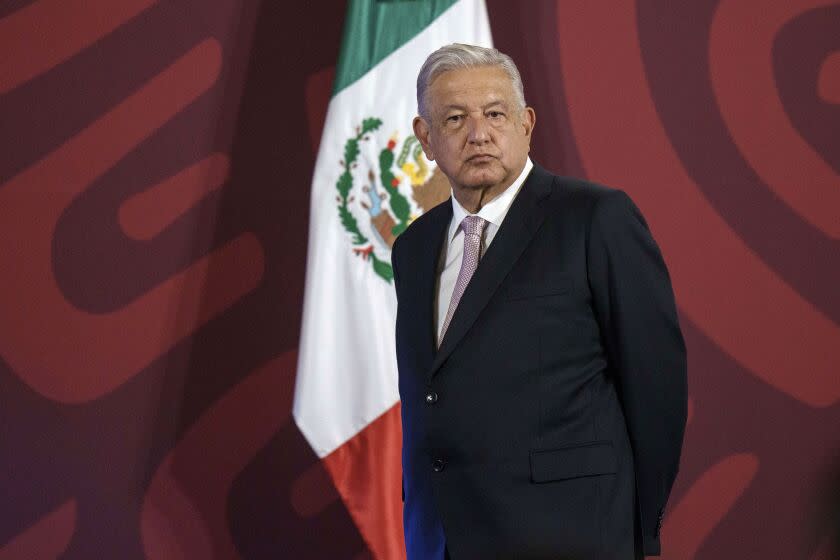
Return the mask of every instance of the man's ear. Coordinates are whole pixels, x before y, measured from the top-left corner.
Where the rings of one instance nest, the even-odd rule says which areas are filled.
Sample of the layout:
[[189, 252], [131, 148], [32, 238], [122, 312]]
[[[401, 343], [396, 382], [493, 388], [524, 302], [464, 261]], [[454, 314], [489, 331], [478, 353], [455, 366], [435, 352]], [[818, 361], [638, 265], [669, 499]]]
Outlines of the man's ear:
[[531, 107], [526, 107], [522, 112], [522, 124], [524, 128], [525, 135], [530, 138], [532, 134], [535, 125], [536, 119], [535, 110]]
[[429, 139], [430, 135], [430, 129], [428, 123], [420, 116], [416, 116], [413, 121], [413, 128], [415, 137], [419, 140], [427, 159], [430, 161], [434, 161], [434, 154], [431, 147]]

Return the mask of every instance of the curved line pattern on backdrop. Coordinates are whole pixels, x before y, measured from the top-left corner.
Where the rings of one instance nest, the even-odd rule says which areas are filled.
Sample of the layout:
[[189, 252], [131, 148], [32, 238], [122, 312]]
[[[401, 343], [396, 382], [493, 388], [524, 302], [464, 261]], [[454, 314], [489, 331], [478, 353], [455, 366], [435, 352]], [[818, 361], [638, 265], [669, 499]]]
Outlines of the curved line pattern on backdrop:
[[[96, 315], [80, 310], [68, 302], [55, 283], [52, 264], [53, 231], [59, 218], [70, 203], [129, 152], [214, 84], [221, 65], [220, 45], [216, 40], [207, 38], [117, 106], [107, 112], [66, 143], [0, 187], [0, 220], [10, 232], [0, 238], [0, 279], [7, 289], [0, 292], [0, 315], [29, 318], [26, 324], [0, 322], [0, 354], [27, 384], [42, 395], [65, 403], [81, 403], [100, 397], [124, 383], [164, 352], [260, 285], [264, 267], [263, 247], [253, 234], [244, 233], [115, 312]], [[225, 282], [206, 283], [210, 270]], [[172, 302], [179, 302], [177, 313], [172, 311]]]
[[[709, 41], [711, 80], [721, 112], [736, 144], [745, 158], [767, 186], [803, 218], [835, 240], [840, 239], [840, 178], [830, 165], [801, 138], [788, 117], [776, 92], [771, 53], [774, 37], [786, 22], [809, 10], [835, 4], [830, 1], [803, 1], [767, 2], [760, 18], [755, 17], [754, 7], [736, 0], [724, 0], [718, 6], [713, 19]], [[745, 41], [744, 29], [751, 30]]]

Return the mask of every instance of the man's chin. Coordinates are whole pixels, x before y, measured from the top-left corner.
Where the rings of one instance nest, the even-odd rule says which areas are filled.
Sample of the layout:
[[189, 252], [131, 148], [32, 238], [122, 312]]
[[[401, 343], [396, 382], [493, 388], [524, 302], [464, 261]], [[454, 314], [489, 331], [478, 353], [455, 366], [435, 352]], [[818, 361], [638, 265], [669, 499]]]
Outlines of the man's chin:
[[504, 175], [493, 173], [472, 173], [464, 177], [461, 183], [462, 187], [472, 190], [481, 190], [495, 186], [504, 180]]

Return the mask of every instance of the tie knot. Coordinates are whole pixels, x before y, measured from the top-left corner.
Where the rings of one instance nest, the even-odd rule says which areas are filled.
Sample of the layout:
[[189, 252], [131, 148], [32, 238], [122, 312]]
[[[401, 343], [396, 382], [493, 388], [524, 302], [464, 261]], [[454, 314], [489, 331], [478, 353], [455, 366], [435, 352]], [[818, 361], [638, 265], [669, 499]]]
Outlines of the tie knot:
[[476, 235], [481, 236], [488, 222], [477, 215], [468, 215], [463, 220], [461, 226], [466, 236], [467, 235]]

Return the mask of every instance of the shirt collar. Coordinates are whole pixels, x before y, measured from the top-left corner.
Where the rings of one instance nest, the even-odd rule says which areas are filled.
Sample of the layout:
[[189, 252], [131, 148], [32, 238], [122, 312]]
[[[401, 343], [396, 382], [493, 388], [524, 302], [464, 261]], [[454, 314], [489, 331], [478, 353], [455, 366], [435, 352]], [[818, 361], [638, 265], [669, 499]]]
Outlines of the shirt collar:
[[[484, 219], [497, 227], [500, 227], [512, 203], [532, 168], [533, 164], [529, 156], [522, 171], [515, 181], [504, 191], [482, 207], [476, 215]], [[449, 229], [448, 241], [451, 242], [458, 232], [461, 223], [465, 217], [471, 214], [461, 206], [452, 193], [451, 198], [453, 210], [453, 217]]]

